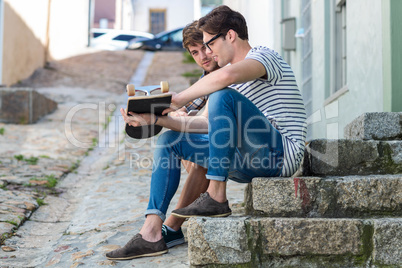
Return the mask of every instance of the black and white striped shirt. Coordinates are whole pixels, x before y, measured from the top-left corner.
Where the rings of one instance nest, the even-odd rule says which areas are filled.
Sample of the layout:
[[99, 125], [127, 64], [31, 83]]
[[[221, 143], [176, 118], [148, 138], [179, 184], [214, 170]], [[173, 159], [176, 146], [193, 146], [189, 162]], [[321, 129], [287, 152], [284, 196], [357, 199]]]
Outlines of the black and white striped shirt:
[[306, 115], [305, 108], [301, 94], [298, 88], [294, 74], [290, 67], [282, 58], [278, 53], [266, 47], [259, 46], [250, 50], [245, 59], [253, 59], [258, 61], [264, 65], [267, 73], [267, 79], [258, 79], [244, 83], [231, 85], [231, 87], [236, 89], [254, 103], [267, 118], [274, 127], [281, 133], [284, 150], [284, 163], [281, 176], [291, 176], [296, 172], [303, 158], [306, 135]]

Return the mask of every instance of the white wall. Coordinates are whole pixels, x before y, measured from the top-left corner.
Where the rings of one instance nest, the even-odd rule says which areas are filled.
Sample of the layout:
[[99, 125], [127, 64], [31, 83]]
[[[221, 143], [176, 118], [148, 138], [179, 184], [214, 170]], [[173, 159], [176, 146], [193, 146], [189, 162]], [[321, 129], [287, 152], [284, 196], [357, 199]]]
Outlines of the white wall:
[[[329, 30], [325, 28], [326, 17], [325, 4], [331, 0], [311, 0], [312, 40], [313, 52], [312, 56], [313, 102], [313, 111], [316, 115], [310, 118], [314, 123], [309, 127], [311, 139], [322, 138], [343, 138], [343, 131], [345, 126], [357, 117], [366, 112], [383, 111], [383, 72], [382, 39], [382, 3], [378, 0], [347, 0], [347, 80], [348, 92], [336, 98], [327, 95], [333, 82], [326, 72], [327, 69], [333, 75], [333, 63], [330, 59], [333, 52], [333, 46], [329, 49], [325, 45], [326, 40], [331, 36], [329, 42], [332, 46], [332, 25]], [[281, 53], [281, 32], [282, 6], [283, 0], [223, 0], [224, 4], [243, 14], [248, 23], [250, 43], [254, 45], [264, 44]], [[299, 86], [301, 86], [302, 63], [302, 42], [298, 38], [296, 51], [290, 53], [290, 64], [296, 76]], [[296, 29], [303, 27], [301, 20], [301, 0], [287, 0], [291, 8], [288, 15], [296, 18]], [[332, 102], [327, 101], [332, 98]]]
[[[333, 62], [325, 62], [325, 48], [324, 43], [325, 35], [330, 34], [324, 27], [325, 23], [324, 10], [324, 1], [312, 1], [313, 75], [313, 111], [319, 112], [322, 118], [311, 127], [312, 134], [311, 138], [343, 138], [344, 127], [357, 117], [366, 112], [370, 112], [383, 111], [383, 103], [382, 46], [382, 32], [381, 1], [373, 0], [349, 0], [347, 4], [347, 82], [348, 92], [336, 98], [325, 107], [324, 103], [329, 97], [325, 95], [326, 87], [325, 67], [330, 64], [330, 71], [333, 76]], [[332, 80], [329, 87], [333, 87]], [[331, 54], [334, 48], [330, 48]], [[329, 98], [334, 97], [330, 94]]]
[[49, 48], [50, 54], [53, 59], [61, 59], [76, 55], [78, 53], [83, 52], [88, 43], [88, 29], [89, 5], [88, 1], [76, 0], [71, 0], [67, 1], [51, 1], [51, 14], [49, 26], [49, 33], [50, 39]]
[[382, 23], [381, 10], [382, 6], [381, 1], [373, 0], [356, 0], [347, 2], [347, 48], [348, 52], [347, 71], [347, 82], [349, 90], [349, 96], [344, 96], [340, 99], [345, 103], [342, 107], [342, 111], [346, 117], [347, 123], [364, 112], [374, 112], [383, 110], [383, 79], [382, 70], [383, 66], [382, 45]]
[[166, 9], [166, 30], [171, 30], [175, 28], [184, 26], [193, 21], [194, 19], [194, 2], [191, 0], [148, 0], [146, 1], [135, 1], [134, 5], [134, 9], [133, 30], [143, 31], [148, 32], [150, 31], [149, 14], [149, 9]]
[[275, 28], [274, 26], [278, 19], [280, 20], [280, 14], [275, 13], [275, 6], [277, 1], [255, 0], [224, 0], [223, 4], [228, 6], [232, 9], [241, 13], [245, 18], [247, 23], [249, 35], [249, 41], [252, 46], [262, 45], [274, 48], [276, 44]]
[[0, 86], [2, 83], [2, 75], [3, 57], [3, 33], [4, 15], [4, 4], [3, 0], [0, 0]]

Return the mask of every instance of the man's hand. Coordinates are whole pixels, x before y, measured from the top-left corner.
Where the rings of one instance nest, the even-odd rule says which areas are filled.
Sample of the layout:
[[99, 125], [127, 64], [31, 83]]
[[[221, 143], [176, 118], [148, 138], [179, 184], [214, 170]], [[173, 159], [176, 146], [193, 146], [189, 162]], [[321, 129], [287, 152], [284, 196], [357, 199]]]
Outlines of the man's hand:
[[126, 123], [131, 126], [135, 127], [147, 125], [152, 125], [155, 121], [155, 115], [151, 114], [138, 114], [131, 112], [130, 111], [128, 116], [123, 108], [121, 108], [120, 111], [122, 115], [125, 122]]
[[170, 113], [170, 114], [168, 115], [177, 117], [184, 116], [188, 116], [187, 109], [184, 107], [182, 107], [182, 108], [176, 111]]
[[179, 97], [178, 96], [180, 95], [174, 92], [170, 92], [172, 93], [172, 98], [170, 107], [166, 109], [162, 112], [162, 115], [165, 115], [169, 113], [169, 112], [173, 112], [178, 110], [182, 108], [185, 103], [181, 103], [178, 101]]

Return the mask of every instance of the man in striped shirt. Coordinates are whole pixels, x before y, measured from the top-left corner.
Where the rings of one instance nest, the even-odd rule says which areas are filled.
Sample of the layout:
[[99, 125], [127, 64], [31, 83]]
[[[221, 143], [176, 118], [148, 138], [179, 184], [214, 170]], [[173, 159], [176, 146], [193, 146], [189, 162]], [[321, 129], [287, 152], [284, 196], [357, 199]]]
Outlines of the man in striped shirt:
[[203, 39], [208, 52], [221, 68], [198, 81], [189, 88], [172, 97], [172, 106], [165, 113], [183, 106], [188, 101], [202, 96], [209, 95], [206, 108], [201, 115], [190, 118], [176, 118], [168, 116], [157, 117], [149, 114], [126, 116], [123, 109], [121, 112], [126, 123], [137, 126], [144, 122], [153, 123], [174, 130], [165, 132], [158, 138], [158, 146], [155, 151], [150, 196], [145, 222], [141, 230], [122, 250], [109, 253], [108, 258], [116, 259], [155, 255], [166, 253], [167, 249], [161, 235], [162, 224], [171, 199], [176, 191], [180, 181], [180, 160], [185, 159], [208, 168], [207, 177], [210, 181], [207, 191], [187, 207], [172, 211], [172, 215], [183, 218], [198, 216], [223, 217], [231, 214], [226, 195], [226, 184], [228, 179], [240, 182], [249, 183], [255, 177], [291, 176], [298, 168], [303, 156], [306, 131], [306, 115], [304, 105], [291, 68], [275, 51], [265, 47], [251, 47], [248, 42], [247, 26], [244, 17], [226, 6], [219, 6], [198, 21], [198, 26], [203, 32]]
[[[172, 211], [172, 215], [186, 218], [194, 216], [227, 216], [231, 213], [227, 203], [226, 192], [226, 180], [230, 179], [241, 182], [250, 182], [253, 177], [290, 176], [298, 169], [303, 157], [306, 132], [306, 114], [302, 97], [298, 89], [294, 74], [289, 65], [275, 51], [262, 46], [253, 48], [249, 45], [246, 22], [241, 14], [232, 10], [226, 6], [220, 6], [204, 17], [200, 19], [198, 26], [203, 32], [203, 38], [209, 52], [222, 68], [174, 97], [172, 104], [178, 105], [187, 99], [196, 97], [200, 94], [210, 94], [208, 109], [208, 129], [209, 133], [208, 170], [207, 177], [211, 181], [206, 193], [188, 207]], [[223, 129], [231, 129], [235, 134], [225, 133]], [[227, 160], [228, 165], [222, 162]]]

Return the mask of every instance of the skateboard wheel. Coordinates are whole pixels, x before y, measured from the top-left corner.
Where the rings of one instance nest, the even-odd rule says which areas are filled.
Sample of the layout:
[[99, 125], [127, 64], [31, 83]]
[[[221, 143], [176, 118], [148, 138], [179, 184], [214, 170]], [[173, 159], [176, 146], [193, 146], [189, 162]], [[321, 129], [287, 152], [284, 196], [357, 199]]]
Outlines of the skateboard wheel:
[[161, 81], [160, 83], [161, 91], [162, 93], [166, 93], [169, 92], [169, 86], [167, 81]]
[[134, 85], [130, 84], [129, 83], [126, 87], [126, 89], [128, 96], [134, 96], [135, 94], [135, 89]]

